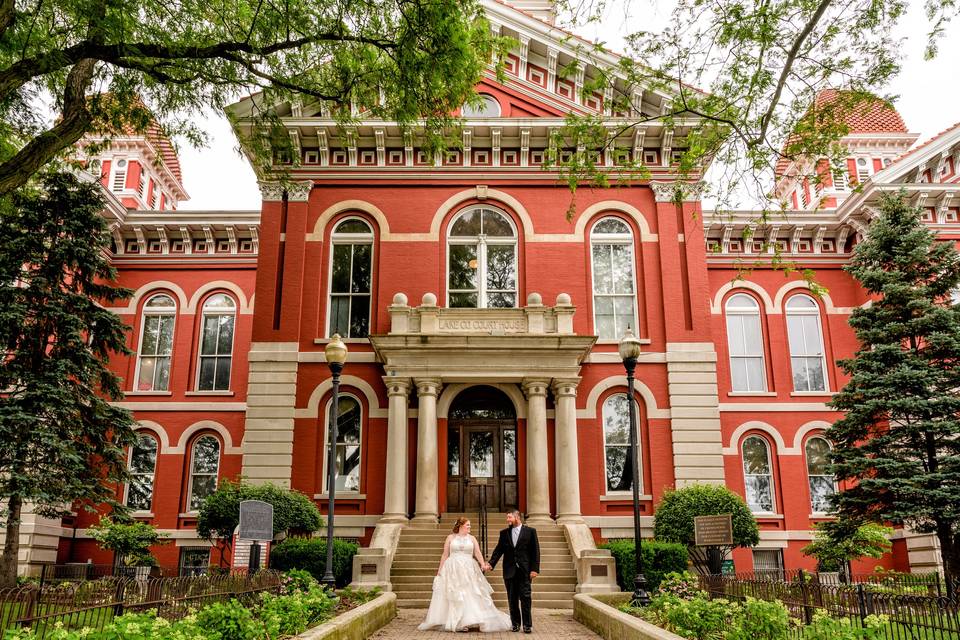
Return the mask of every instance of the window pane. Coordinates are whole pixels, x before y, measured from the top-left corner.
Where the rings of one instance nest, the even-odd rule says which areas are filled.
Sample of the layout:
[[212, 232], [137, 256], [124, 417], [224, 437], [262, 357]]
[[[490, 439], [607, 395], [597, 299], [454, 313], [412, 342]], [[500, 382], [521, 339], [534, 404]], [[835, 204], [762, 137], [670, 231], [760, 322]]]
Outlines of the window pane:
[[743, 446], [743, 461], [745, 473], [752, 474], [770, 474], [770, 469], [767, 446], [765, 441], [758, 437], [750, 437], [745, 440]]
[[333, 250], [333, 260], [331, 280], [331, 292], [336, 293], [342, 293], [349, 292], [350, 282], [350, 275], [351, 261], [353, 245], [345, 244], [335, 244]]
[[471, 210], [463, 213], [459, 216], [452, 226], [450, 236], [476, 236], [480, 234], [480, 214], [479, 210]]
[[746, 359], [739, 357], [731, 357], [731, 381], [733, 391], [751, 391], [748, 369]]
[[145, 306], [149, 308], [171, 308], [175, 307], [175, 304], [170, 296], [162, 295], [157, 295], [150, 299]]
[[740, 316], [742, 324], [744, 341], [744, 349], [746, 354], [753, 355], [762, 355], [763, 351], [762, 342], [762, 336], [759, 315], [754, 315], [744, 315]]
[[744, 358], [743, 360], [746, 371], [748, 386], [746, 390], [751, 391], [765, 391], [765, 373], [762, 358]]
[[358, 444], [360, 441], [360, 425], [361, 419], [359, 403], [348, 395], [339, 399], [338, 429], [337, 440], [337, 444]]
[[160, 325], [160, 320], [161, 316], [149, 315], [144, 318], [144, 324], [143, 335], [141, 345], [141, 355], [155, 355], [157, 352], [157, 345], [159, 337]]
[[629, 227], [621, 219], [611, 217], [609, 218], [605, 218], [595, 225], [593, 233], [596, 234], [629, 234], [630, 232]]
[[469, 440], [468, 444], [469, 458], [469, 476], [473, 478], [492, 478], [494, 474], [494, 456], [493, 435], [492, 431], [475, 431], [468, 433]]
[[218, 470], [220, 442], [215, 438], [211, 436], [204, 436], [197, 440], [193, 449], [193, 473], [211, 473], [216, 474]]
[[337, 462], [336, 466], [337, 476], [336, 486], [337, 490], [350, 491], [359, 491], [360, 463], [360, 446], [346, 446], [338, 445], [337, 450]]
[[628, 245], [612, 245], [612, 253], [614, 292], [619, 293], [633, 294], [634, 289], [633, 280], [632, 257], [632, 248]]
[[630, 437], [629, 410], [626, 395], [615, 395], [609, 397], [603, 404], [603, 416], [604, 438], [607, 445], [619, 445], [630, 444]]
[[369, 234], [373, 232], [366, 223], [357, 219], [348, 219], [338, 224], [334, 232], [335, 233]]
[[504, 456], [503, 465], [503, 475], [510, 476], [516, 475], [517, 471], [516, 448], [516, 431], [512, 430], [506, 430], [502, 432], [503, 436], [503, 452]]
[[205, 302], [203, 306], [204, 310], [211, 309], [235, 309], [235, 304], [232, 298], [225, 294], [216, 294], [209, 297]]
[[352, 293], [369, 293], [371, 290], [371, 267], [372, 245], [368, 244], [358, 244], [353, 246], [353, 270], [351, 286]]
[[232, 361], [232, 357], [221, 356], [217, 358], [216, 363], [215, 390], [224, 391], [229, 390], [230, 384], [230, 378]]
[[796, 391], [806, 391], [810, 390], [810, 384], [809, 377], [806, 366], [806, 358], [793, 357], [791, 361], [793, 373], [794, 387]]
[[452, 244], [449, 248], [449, 259], [450, 267], [449, 290], [475, 290], [477, 286], [477, 272], [478, 266], [476, 245], [460, 245]]
[[141, 358], [138, 385], [137, 383], [137, 389], [143, 391], [148, 391], [153, 389], [156, 360], [151, 357], [144, 357], [146, 358]]
[[505, 217], [495, 211], [483, 210], [482, 230], [485, 235], [493, 237], [513, 237], [514, 233], [512, 227]]
[[808, 377], [809, 390], [814, 391], [822, 391], [826, 389], [823, 371], [823, 363], [821, 358], [816, 357], [806, 359], [806, 366]]
[[130, 469], [131, 473], [153, 473], [155, 468], [157, 451], [157, 441], [152, 437], [148, 435], [140, 435], [132, 447]]
[[746, 501], [751, 511], [758, 512], [773, 512], [772, 487], [772, 482], [770, 476], [762, 475], [750, 475], [745, 477]]
[[606, 460], [607, 491], [628, 491], [632, 489], [632, 469], [628, 456], [629, 447], [611, 447], [607, 446], [605, 454]]
[[811, 475], [809, 478], [812, 511], [819, 513], [825, 513], [830, 511], [831, 507], [831, 500], [835, 492], [834, 478], [831, 476], [822, 476]]
[[809, 439], [806, 444], [807, 470], [810, 475], [827, 475], [827, 469], [830, 462], [829, 459], [830, 447], [826, 440], [816, 437]]
[[366, 295], [356, 295], [352, 297], [349, 334], [345, 334], [349, 337], [358, 338], [367, 337], [369, 333], [369, 325], [370, 297]]
[[804, 339], [807, 351], [807, 355], [820, 355], [822, 352], [822, 342], [819, 327], [819, 323], [817, 318], [812, 316], [807, 316], [803, 318]]
[[219, 338], [217, 346], [217, 351], [218, 355], [231, 355], [234, 331], [235, 319], [235, 315], [222, 315], [218, 317]]
[[803, 355], [805, 354], [803, 316], [789, 315], [787, 317], [788, 340], [791, 355]]
[[450, 308], [476, 308], [478, 303], [477, 293], [450, 293]]
[[614, 298], [615, 314], [617, 318], [617, 333], [623, 336], [628, 325], [636, 333], [637, 325], [634, 316], [633, 296], [618, 296]]
[[132, 509], [142, 511], [149, 511], [152, 505], [153, 483], [153, 475], [136, 475], [132, 477], [128, 486], [128, 492], [126, 505]]
[[195, 511], [199, 509], [205, 498], [212, 494], [216, 489], [216, 476], [212, 475], [201, 475], [199, 476], [194, 476], [192, 480], [191, 504], [190, 505], [191, 510]]
[[511, 308], [515, 306], [515, 294], [511, 293], [491, 293], [488, 297], [487, 306], [491, 308]]
[[169, 389], [170, 368], [170, 357], [164, 357], [162, 358], [157, 358], [156, 365], [156, 372], [155, 381], [153, 389], [160, 391], [165, 391]]
[[486, 281], [488, 290], [501, 291], [513, 291], [516, 287], [516, 268], [514, 254], [514, 245], [489, 245], [487, 249], [487, 268]]
[[217, 353], [217, 348], [219, 329], [219, 320], [222, 316], [204, 316], [201, 344], [201, 355], [213, 355]]
[[451, 476], [460, 476], [460, 433], [458, 429], [451, 427], [448, 431], [448, 443], [447, 447], [448, 473]]
[[331, 296], [331, 302], [330, 325], [330, 335], [337, 334], [344, 336], [349, 336], [349, 322], [350, 300], [349, 296]]
[[174, 325], [174, 316], [161, 316], [157, 347], [157, 353], [163, 355], [170, 355], [172, 352], [172, 345]]
[[614, 292], [613, 277], [613, 269], [610, 256], [611, 245], [604, 245], [596, 244], [592, 246], [593, 260], [593, 268], [594, 294], [605, 294]]

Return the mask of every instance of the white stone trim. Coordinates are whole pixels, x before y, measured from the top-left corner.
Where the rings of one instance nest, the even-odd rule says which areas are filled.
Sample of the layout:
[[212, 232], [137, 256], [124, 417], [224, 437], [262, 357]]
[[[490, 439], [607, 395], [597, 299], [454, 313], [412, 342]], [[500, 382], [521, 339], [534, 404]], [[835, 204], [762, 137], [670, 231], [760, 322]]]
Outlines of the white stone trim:
[[803, 452], [804, 442], [808, 435], [814, 432], [827, 430], [832, 426], [831, 423], [820, 420], [816, 420], [807, 423], [800, 427], [796, 433], [794, 439], [794, 444], [793, 449], [796, 450], [796, 455], [800, 455]]
[[719, 408], [720, 412], [832, 412], [836, 411], [825, 404], [827, 403], [801, 403], [720, 403]]
[[[358, 389], [365, 396], [368, 406], [368, 418], [388, 418], [388, 409], [380, 406], [377, 393], [369, 383], [358, 377], [344, 374], [341, 378], [341, 387], [348, 386]], [[332, 389], [332, 378], [327, 378], [312, 391], [305, 408], [296, 408], [294, 418], [319, 418], [319, 405], [322, 397]]]
[[134, 428], [135, 432], [142, 430], [151, 432], [158, 438], [159, 446], [158, 454], [163, 454], [174, 453], [170, 445], [169, 436], [163, 426], [153, 421], [145, 420], [139, 420]]
[[195, 411], [216, 412], [228, 412], [245, 411], [248, 403], [242, 402], [210, 402], [206, 401], [188, 402], [133, 402], [123, 401], [110, 403], [114, 406], [133, 411]]
[[651, 232], [649, 224], [641, 211], [632, 205], [621, 201], [607, 200], [590, 205], [579, 214], [573, 234], [555, 235], [555, 241], [561, 241], [560, 238], [570, 238], [566, 241], [577, 241], [586, 239], [586, 225], [595, 214], [608, 211], [614, 211], [627, 215], [636, 223], [640, 230], [640, 242], [658, 242], [658, 235]]
[[774, 297], [774, 306], [773, 313], [778, 314], [782, 314], [784, 300], [789, 292], [796, 290], [802, 290], [806, 291], [815, 298], [819, 298], [823, 303], [823, 310], [828, 314], [832, 314], [849, 315], [853, 309], [852, 307], [836, 307], [833, 302], [828, 292], [823, 292], [818, 296], [813, 294], [808, 283], [804, 281], [793, 281], [787, 283], [780, 287]]
[[219, 435], [223, 443], [223, 449], [222, 453], [225, 455], [241, 455], [243, 452], [241, 447], [234, 446], [231, 434], [228, 429], [221, 424], [210, 420], [201, 420], [187, 427], [181, 435], [176, 447], [171, 447], [167, 453], [183, 455], [186, 454], [188, 444], [195, 434], [204, 431], [213, 431]]
[[106, 309], [120, 315], [127, 314], [135, 314], [142, 299], [149, 296], [155, 291], [166, 289], [173, 293], [177, 299], [178, 314], [186, 313], [189, 306], [188, 299], [183, 289], [175, 283], [164, 280], [158, 280], [143, 284], [137, 289], [129, 300], [125, 307], [106, 307]]
[[458, 394], [471, 387], [478, 386], [489, 386], [499, 390], [509, 397], [514, 407], [517, 419], [526, 419], [526, 400], [516, 384], [478, 381], [469, 383], [458, 383], [445, 386], [437, 402], [437, 419], [447, 419], [450, 407]]
[[[418, 234], [391, 234], [387, 217], [377, 206], [363, 200], [353, 199], [338, 202], [328, 207], [321, 213], [314, 226], [313, 232], [306, 235], [306, 242], [322, 242], [326, 232], [326, 228], [332, 218], [341, 213], [349, 211], [360, 211], [368, 214], [375, 220], [379, 229], [380, 238], [385, 241], [392, 240], [397, 236], [409, 236]], [[378, 231], [374, 231], [375, 237]]]
[[248, 315], [253, 314], [253, 307], [248, 301], [244, 292], [236, 283], [224, 280], [216, 280], [201, 285], [191, 297], [188, 303], [184, 309], [184, 313], [191, 314], [195, 314], [200, 300], [206, 294], [219, 289], [231, 292], [236, 298], [238, 305], [237, 314]]
[[729, 292], [739, 289], [744, 289], [757, 294], [764, 306], [764, 312], [768, 315], [776, 314], [774, 303], [765, 289], [752, 281], [736, 279], [726, 283], [718, 289], [711, 303], [711, 314], [716, 315], [721, 315], [724, 313], [723, 304], [723, 300]]
[[[597, 382], [589, 391], [584, 409], [577, 409], [577, 419], [597, 419], [597, 407], [600, 396], [606, 391], [613, 388], [621, 387], [626, 391], [627, 385], [626, 375], [618, 375], [605, 378]], [[669, 419], [671, 415], [670, 409], [663, 409], [659, 408], [653, 393], [649, 387], [640, 380], [635, 380], [635, 393], [643, 399], [646, 410], [647, 419]]]
[[728, 446], [724, 447], [722, 451], [723, 455], [740, 456], [740, 442], [745, 434], [750, 431], [759, 431], [768, 435], [773, 441], [776, 448], [775, 455], [786, 456], [800, 455], [800, 449], [793, 447], [788, 448], [782, 436], [776, 428], [764, 422], [758, 421], [748, 421], [737, 427], [731, 435]]

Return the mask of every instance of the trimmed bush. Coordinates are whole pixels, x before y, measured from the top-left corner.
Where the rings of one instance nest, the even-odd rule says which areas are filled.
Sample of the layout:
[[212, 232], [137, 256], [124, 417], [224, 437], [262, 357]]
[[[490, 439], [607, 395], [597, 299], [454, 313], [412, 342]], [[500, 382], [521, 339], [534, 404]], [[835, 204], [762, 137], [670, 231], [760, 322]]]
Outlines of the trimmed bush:
[[[668, 573], [682, 573], [687, 570], [688, 558], [686, 547], [682, 544], [643, 540], [642, 546], [642, 556], [644, 573], [646, 577], [649, 591], [655, 591]], [[636, 575], [635, 566], [635, 546], [633, 540], [615, 540], [599, 546], [602, 548], [609, 549], [615, 559], [617, 570], [617, 582], [622, 590], [632, 591]]]
[[[272, 548], [270, 555], [270, 566], [275, 569], [286, 571], [293, 569], [301, 569], [307, 571], [318, 580], [322, 580], [326, 565], [326, 538], [289, 538]], [[333, 563], [334, 576], [338, 587], [344, 587], [352, 581], [352, 559], [360, 547], [355, 543], [334, 538]]]

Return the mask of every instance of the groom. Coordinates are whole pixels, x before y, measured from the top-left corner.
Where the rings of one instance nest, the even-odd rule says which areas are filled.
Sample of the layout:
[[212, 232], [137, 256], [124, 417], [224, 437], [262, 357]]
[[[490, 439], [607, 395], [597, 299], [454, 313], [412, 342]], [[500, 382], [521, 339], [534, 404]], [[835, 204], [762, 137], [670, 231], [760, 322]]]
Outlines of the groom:
[[491, 568], [495, 567], [500, 558], [504, 559], [503, 575], [506, 588], [513, 631], [518, 633], [522, 623], [524, 633], [532, 633], [531, 600], [531, 581], [538, 576], [540, 565], [539, 543], [536, 530], [523, 525], [519, 511], [515, 510], [507, 514], [506, 519], [508, 526], [500, 532], [499, 540], [490, 560]]

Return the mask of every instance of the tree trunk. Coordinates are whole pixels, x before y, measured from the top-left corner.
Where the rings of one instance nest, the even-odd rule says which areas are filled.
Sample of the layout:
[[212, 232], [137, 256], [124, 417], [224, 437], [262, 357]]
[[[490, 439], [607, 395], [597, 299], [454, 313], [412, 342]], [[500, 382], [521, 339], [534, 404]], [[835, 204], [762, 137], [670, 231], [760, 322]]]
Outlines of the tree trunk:
[[960, 586], [960, 536], [954, 535], [952, 523], [936, 521], [936, 534], [940, 545], [941, 557], [944, 569], [949, 596], [954, 596], [955, 587]]
[[18, 495], [11, 495], [8, 500], [8, 509], [6, 529], [6, 536], [3, 549], [3, 553], [0, 557], [0, 588], [15, 587], [17, 579], [18, 559], [19, 552], [20, 522], [22, 507], [22, 498]]

